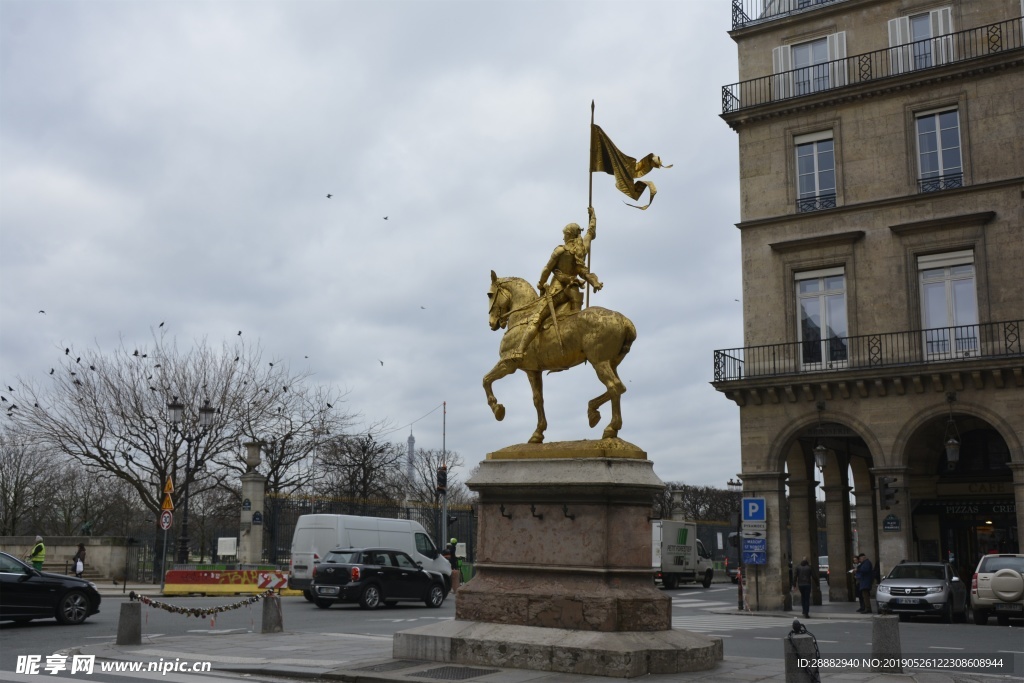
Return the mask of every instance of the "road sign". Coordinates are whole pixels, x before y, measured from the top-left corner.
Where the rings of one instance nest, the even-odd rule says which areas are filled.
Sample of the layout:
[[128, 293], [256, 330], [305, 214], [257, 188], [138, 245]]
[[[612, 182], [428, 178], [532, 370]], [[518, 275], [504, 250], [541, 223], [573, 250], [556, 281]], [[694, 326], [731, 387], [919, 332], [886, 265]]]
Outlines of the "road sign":
[[165, 494], [174, 493], [174, 488], [172, 479], [170, 475], [168, 475], [163, 491]]
[[767, 528], [766, 522], [760, 521], [743, 521], [741, 527], [742, 531], [757, 531], [766, 532]]
[[762, 531], [743, 529], [741, 532], [741, 538], [746, 539], [766, 539], [766, 532]]
[[172, 526], [173, 520], [173, 512], [170, 510], [163, 510], [161, 513], [159, 523], [162, 530], [166, 531]]
[[744, 538], [742, 541], [742, 552], [767, 552], [766, 539], [762, 539]]
[[762, 552], [743, 552], [743, 563], [746, 565], [762, 565], [767, 563], [766, 553]]
[[744, 522], [753, 521], [766, 521], [765, 511], [766, 507], [764, 498], [744, 498], [742, 502], [742, 519]]
[[165, 494], [161, 509], [165, 511], [170, 511], [174, 509], [174, 505], [170, 493], [165, 493]]

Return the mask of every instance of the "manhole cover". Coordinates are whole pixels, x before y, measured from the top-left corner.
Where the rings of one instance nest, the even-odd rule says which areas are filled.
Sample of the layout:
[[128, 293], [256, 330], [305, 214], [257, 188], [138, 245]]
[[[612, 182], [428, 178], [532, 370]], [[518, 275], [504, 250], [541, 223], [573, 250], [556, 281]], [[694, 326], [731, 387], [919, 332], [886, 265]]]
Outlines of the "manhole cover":
[[395, 660], [379, 664], [356, 668], [355, 671], [366, 671], [381, 672], [394, 671], [407, 668], [423, 663], [419, 661], [399, 660]]
[[465, 680], [476, 677], [498, 672], [498, 669], [485, 669], [456, 666], [445, 666], [434, 669], [407, 675], [445, 680]]

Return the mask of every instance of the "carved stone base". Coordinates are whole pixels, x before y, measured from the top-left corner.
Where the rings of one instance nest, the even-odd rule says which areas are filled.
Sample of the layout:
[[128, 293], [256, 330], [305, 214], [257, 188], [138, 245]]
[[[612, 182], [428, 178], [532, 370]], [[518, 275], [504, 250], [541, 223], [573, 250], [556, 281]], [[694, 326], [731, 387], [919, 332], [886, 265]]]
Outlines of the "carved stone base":
[[429, 625], [396, 633], [394, 637], [393, 654], [394, 659], [412, 659], [461, 664], [631, 678], [652, 674], [669, 674], [713, 669], [723, 658], [722, 640], [680, 630], [614, 633], [492, 624], [456, 620]]

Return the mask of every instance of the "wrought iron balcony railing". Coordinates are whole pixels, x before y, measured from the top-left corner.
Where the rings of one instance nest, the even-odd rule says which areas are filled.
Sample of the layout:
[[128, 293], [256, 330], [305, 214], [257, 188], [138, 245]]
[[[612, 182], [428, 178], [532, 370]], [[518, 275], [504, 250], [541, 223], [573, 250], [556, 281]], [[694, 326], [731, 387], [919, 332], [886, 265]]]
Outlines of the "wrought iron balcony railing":
[[777, 19], [793, 14], [815, 9], [824, 5], [831, 5], [844, 0], [732, 0], [732, 28], [736, 29]]
[[836, 194], [833, 193], [798, 199], [796, 203], [797, 211], [802, 213], [836, 208]]
[[726, 114], [752, 107], [893, 77], [984, 57], [994, 54], [1024, 48], [1022, 37], [1022, 19], [1013, 19], [955, 33], [862, 54], [723, 86], [722, 93], [722, 113]]
[[1021, 338], [1024, 321], [1012, 321], [877, 334], [809, 340], [798, 342], [719, 350], [714, 351], [714, 381], [718, 382], [760, 377], [767, 377], [824, 372], [839, 372], [875, 368], [906, 366], [982, 358], [1024, 357]]
[[933, 192], [963, 187], [963, 173], [955, 173], [918, 179], [918, 186], [921, 193]]

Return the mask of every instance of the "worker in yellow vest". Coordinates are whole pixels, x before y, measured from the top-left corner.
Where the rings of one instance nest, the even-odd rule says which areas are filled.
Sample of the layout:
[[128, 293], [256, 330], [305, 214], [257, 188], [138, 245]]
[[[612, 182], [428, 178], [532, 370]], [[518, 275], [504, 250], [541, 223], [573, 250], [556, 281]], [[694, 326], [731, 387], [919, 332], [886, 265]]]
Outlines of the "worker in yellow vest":
[[45, 545], [41, 536], [37, 535], [35, 538], [35, 544], [28, 558], [34, 567], [36, 569], [41, 571], [45, 561]]

